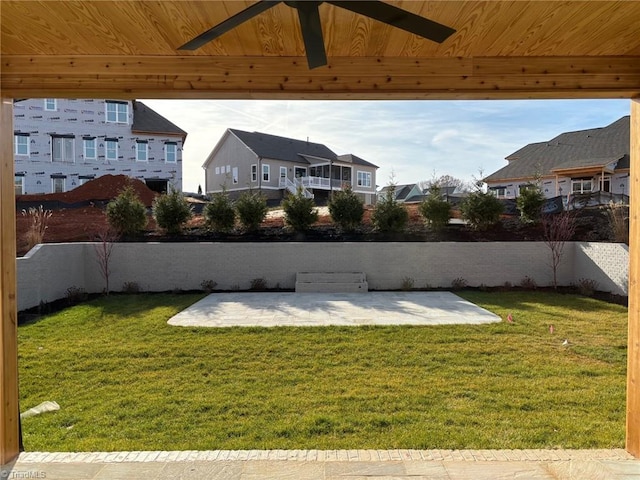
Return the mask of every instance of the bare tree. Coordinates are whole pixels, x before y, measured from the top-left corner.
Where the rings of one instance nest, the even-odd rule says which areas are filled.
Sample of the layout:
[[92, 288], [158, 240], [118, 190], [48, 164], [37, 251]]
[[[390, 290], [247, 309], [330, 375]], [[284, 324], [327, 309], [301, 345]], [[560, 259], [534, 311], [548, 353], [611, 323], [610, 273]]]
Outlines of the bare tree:
[[440, 188], [449, 187], [455, 187], [461, 191], [465, 191], [469, 190], [469, 185], [464, 181], [460, 179], [447, 174], [438, 176], [436, 175], [435, 170], [431, 179], [418, 182], [418, 186], [420, 187], [423, 192], [429, 190], [434, 187]]
[[105, 282], [104, 294], [109, 295], [110, 290], [109, 285], [109, 280], [111, 272], [110, 263], [114, 243], [119, 238], [116, 232], [111, 227], [105, 227], [97, 232], [94, 236], [94, 248], [96, 255], [96, 260], [98, 264], [101, 275]]
[[557, 290], [557, 270], [563, 256], [565, 243], [573, 238], [576, 228], [576, 218], [574, 211], [565, 211], [558, 214], [551, 214], [543, 215], [542, 219], [543, 235], [545, 245], [549, 248], [551, 256], [551, 265], [553, 276], [553, 287]]

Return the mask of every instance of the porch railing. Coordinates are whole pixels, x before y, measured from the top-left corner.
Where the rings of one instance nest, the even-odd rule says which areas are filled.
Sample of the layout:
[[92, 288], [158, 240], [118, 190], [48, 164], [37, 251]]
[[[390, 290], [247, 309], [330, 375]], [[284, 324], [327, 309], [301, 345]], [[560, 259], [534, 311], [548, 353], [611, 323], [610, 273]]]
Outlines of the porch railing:
[[290, 193], [296, 194], [299, 188], [300, 188], [305, 198], [313, 198], [314, 196], [306, 187], [303, 183], [296, 179], [292, 182], [291, 180], [286, 177], [280, 177], [279, 183], [279, 187], [287, 189]]

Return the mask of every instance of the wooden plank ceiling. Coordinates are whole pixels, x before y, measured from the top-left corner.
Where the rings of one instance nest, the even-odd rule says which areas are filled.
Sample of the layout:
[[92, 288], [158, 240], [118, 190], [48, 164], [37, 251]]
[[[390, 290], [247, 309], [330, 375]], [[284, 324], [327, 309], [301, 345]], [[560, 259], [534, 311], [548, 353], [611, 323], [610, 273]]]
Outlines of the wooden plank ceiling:
[[640, 1], [398, 1], [390, 3], [458, 30], [441, 45], [326, 3], [319, 6], [329, 65], [310, 70], [307, 65], [296, 12], [283, 2], [192, 53], [177, 50], [178, 46], [255, 2], [249, 1], [55, 1], [3, 0], [0, 7], [2, 68], [0, 75], [2, 95], [16, 97], [208, 98], [346, 98], [350, 99], [561, 98], [640, 98]]

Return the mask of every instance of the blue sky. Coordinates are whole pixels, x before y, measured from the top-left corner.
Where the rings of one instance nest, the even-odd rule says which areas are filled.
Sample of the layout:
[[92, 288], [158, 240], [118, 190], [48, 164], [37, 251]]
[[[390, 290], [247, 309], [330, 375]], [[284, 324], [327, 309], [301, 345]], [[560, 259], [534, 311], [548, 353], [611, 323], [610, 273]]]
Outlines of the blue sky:
[[381, 187], [389, 183], [393, 171], [396, 183], [413, 183], [446, 174], [469, 181], [482, 169], [485, 176], [507, 164], [504, 158], [526, 144], [548, 140], [563, 132], [605, 126], [630, 112], [629, 100], [409, 101], [311, 101], [207, 100], [142, 100], [149, 106], [188, 132], [183, 158], [183, 190], [195, 192], [200, 183], [204, 189], [204, 174], [201, 166], [227, 128], [261, 132], [325, 144], [338, 154], [353, 153], [379, 166], [377, 184]]

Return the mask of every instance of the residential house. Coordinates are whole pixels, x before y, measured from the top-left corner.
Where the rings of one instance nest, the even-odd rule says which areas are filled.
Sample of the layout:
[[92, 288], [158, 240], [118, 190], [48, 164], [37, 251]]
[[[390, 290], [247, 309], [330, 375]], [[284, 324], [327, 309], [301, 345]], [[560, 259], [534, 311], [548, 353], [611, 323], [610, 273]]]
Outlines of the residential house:
[[630, 138], [630, 117], [626, 116], [605, 127], [563, 133], [548, 141], [529, 144], [505, 158], [509, 164], [483, 179], [498, 198], [515, 199], [521, 191], [533, 183], [538, 183], [546, 198], [582, 196], [588, 194], [601, 197], [601, 202], [607, 202], [611, 199], [626, 198], [629, 194]]
[[[395, 199], [399, 203], [419, 203], [426, 199], [429, 193], [429, 188], [422, 189], [419, 184], [405, 184], [403, 185], [395, 185], [393, 190]], [[466, 193], [455, 186], [444, 186], [439, 188], [439, 192], [441, 197], [456, 206], [466, 194]], [[391, 190], [391, 186], [385, 186], [378, 193], [379, 199], [384, 198]]]
[[105, 99], [47, 99], [18, 100], [14, 105], [14, 135], [15, 189], [16, 195], [61, 192], [70, 190], [91, 179], [107, 174], [123, 174], [143, 181], [154, 191], [166, 192], [169, 187], [182, 191], [182, 151], [187, 133], [141, 102]]
[[331, 192], [343, 189], [348, 184], [366, 205], [375, 203], [376, 193], [376, 174], [377, 166], [353, 154], [338, 155], [326, 146], [322, 144], [256, 132], [250, 132], [234, 129], [227, 129], [204, 163], [205, 175], [205, 193], [210, 194], [226, 191], [233, 198], [237, 198], [242, 192], [251, 191], [261, 192], [272, 203], [279, 203], [287, 193], [294, 193], [300, 188], [307, 197], [313, 197], [317, 203], [323, 203], [328, 199]]

